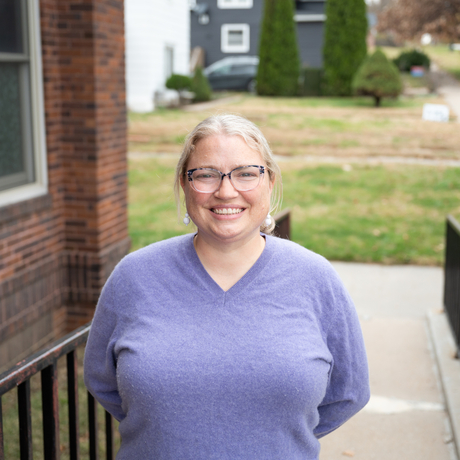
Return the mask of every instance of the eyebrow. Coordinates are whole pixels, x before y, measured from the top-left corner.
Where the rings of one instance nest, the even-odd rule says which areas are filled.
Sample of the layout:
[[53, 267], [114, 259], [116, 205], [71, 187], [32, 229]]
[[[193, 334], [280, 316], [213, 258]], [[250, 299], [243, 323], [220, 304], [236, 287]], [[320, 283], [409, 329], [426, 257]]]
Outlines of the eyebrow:
[[[217, 167], [213, 166], [200, 166], [196, 168], [190, 168], [190, 169], [207, 168], [214, 169], [219, 171], [221, 170]], [[247, 164], [241, 164], [239, 165], [234, 167], [229, 170], [231, 171], [240, 167], [247, 166], [249, 165]]]

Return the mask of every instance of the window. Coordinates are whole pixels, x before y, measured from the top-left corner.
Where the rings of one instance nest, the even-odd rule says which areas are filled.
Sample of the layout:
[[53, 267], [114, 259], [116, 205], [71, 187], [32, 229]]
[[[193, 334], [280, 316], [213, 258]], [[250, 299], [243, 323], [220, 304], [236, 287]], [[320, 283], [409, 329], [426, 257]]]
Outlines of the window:
[[171, 46], [166, 46], [165, 49], [165, 59], [164, 64], [165, 78], [165, 82], [174, 72], [174, 48]]
[[253, 4], [253, 0], [218, 0], [218, 7], [222, 9], [247, 9], [252, 8]]
[[47, 192], [46, 157], [44, 123], [39, 21], [38, 2], [30, 0], [0, 0], [0, 206], [37, 196]]
[[227, 53], [244, 53], [249, 52], [250, 46], [250, 29], [248, 24], [223, 24], [221, 30], [221, 48], [222, 52]]

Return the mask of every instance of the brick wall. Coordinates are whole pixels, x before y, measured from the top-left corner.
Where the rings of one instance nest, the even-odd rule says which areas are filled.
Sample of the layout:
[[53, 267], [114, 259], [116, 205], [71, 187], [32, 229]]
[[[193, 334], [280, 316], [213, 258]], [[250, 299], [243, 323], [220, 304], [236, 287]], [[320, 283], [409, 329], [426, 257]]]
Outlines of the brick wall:
[[116, 263], [129, 249], [127, 218], [126, 113], [125, 105], [123, 0], [40, 0], [41, 23], [49, 194], [43, 197], [0, 208], [0, 368], [9, 365], [15, 360], [90, 319], [101, 288]]

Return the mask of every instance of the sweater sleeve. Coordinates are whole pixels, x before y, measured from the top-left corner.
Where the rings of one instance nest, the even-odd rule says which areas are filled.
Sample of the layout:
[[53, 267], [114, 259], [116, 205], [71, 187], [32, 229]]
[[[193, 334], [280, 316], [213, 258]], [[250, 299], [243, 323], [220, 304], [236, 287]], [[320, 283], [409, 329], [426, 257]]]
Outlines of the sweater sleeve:
[[323, 318], [325, 325], [327, 346], [332, 356], [331, 370], [325, 396], [318, 409], [320, 420], [314, 431], [315, 437], [320, 438], [328, 434], [339, 427], [367, 404], [370, 396], [369, 380], [367, 359], [359, 320], [353, 302], [348, 294], [334, 270], [329, 278], [330, 282]]
[[113, 293], [115, 281], [115, 273], [112, 273], [104, 287], [97, 305], [85, 351], [84, 364], [84, 378], [85, 384], [88, 390], [103, 407], [120, 422], [125, 416], [121, 406], [121, 398], [118, 391], [116, 372], [116, 357], [114, 351], [117, 335], [117, 325], [120, 321], [114, 303], [114, 297]]

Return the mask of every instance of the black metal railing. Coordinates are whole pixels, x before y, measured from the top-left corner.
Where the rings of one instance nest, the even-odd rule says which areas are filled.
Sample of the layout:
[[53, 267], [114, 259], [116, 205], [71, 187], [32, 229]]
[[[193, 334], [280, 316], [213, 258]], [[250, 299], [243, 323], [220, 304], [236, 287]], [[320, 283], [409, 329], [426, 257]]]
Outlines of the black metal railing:
[[453, 217], [449, 215], [446, 221], [446, 236], [445, 259], [444, 282], [444, 305], [457, 345], [457, 357], [460, 357], [460, 224]]
[[290, 209], [288, 208], [282, 211], [281, 211], [274, 216], [275, 224], [274, 234], [279, 237], [286, 239], [290, 239]]
[[[86, 325], [74, 331], [45, 349], [31, 356], [4, 373], [0, 377], [0, 460], [5, 459], [4, 444], [3, 415], [1, 401], [3, 395], [17, 387], [19, 428], [19, 447], [21, 460], [33, 459], [32, 442], [31, 392], [30, 380], [32, 376], [41, 373], [41, 380], [43, 445], [44, 459], [49, 460], [58, 460], [60, 455], [59, 423], [58, 373], [57, 362], [59, 358], [66, 356], [69, 444], [70, 460], [80, 460], [79, 406], [77, 373], [78, 369], [77, 354], [76, 349], [87, 342], [90, 325]], [[88, 411], [89, 459], [94, 460], [99, 458], [97, 410], [97, 404], [92, 396], [88, 392]], [[113, 460], [115, 455], [112, 417], [106, 411], [105, 415], [106, 429], [106, 460]]]

